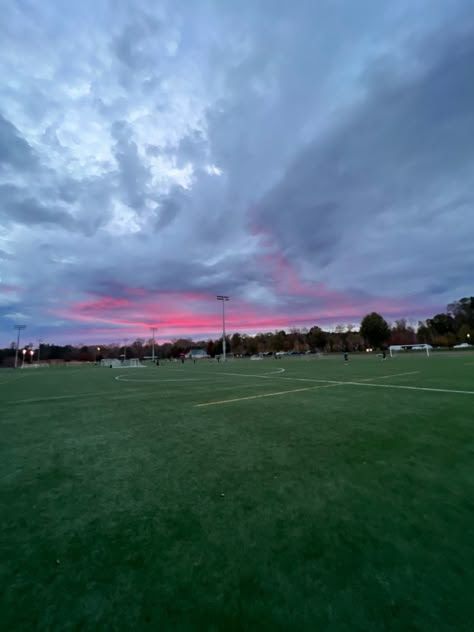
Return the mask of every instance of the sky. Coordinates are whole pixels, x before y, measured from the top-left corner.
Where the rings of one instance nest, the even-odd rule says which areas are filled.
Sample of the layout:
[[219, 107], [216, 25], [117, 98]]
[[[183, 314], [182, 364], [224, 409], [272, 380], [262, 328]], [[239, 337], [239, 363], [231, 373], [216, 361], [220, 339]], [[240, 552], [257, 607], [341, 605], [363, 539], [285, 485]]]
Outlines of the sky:
[[376, 310], [390, 321], [403, 317], [416, 321], [440, 311], [451, 301], [474, 292], [474, 12], [471, 0], [428, 0], [385, 2], [378, 0], [288, 0], [59, 1], [19, 0], [2, 4], [0, 32], [0, 345], [11, 344], [15, 324], [26, 324], [25, 339], [78, 344], [150, 337], [150, 327], [156, 326], [158, 339], [218, 337], [222, 321], [216, 294], [227, 294], [227, 331], [268, 331], [284, 328], [358, 323], [364, 314]]

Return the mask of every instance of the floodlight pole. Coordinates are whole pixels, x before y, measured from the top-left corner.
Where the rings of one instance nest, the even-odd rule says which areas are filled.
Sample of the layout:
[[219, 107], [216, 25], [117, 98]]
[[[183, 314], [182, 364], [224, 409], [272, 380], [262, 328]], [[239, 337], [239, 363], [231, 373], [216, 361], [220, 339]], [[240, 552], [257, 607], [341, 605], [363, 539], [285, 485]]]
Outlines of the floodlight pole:
[[155, 327], [151, 327], [152, 337], [152, 361], [154, 364], [155, 360], [155, 333], [157, 328]]
[[17, 337], [17, 341], [15, 355], [15, 363], [14, 365], [16, 369], [18, 366], [18, 357], [20, 338], [20, 334], [21, 330], [25, 329], [27, 325], [15, 325], [14, 327], [18, 332]]
[[225, 320], [225, 302], [230, 300], [228, 296], [221, 295], [217, 295], [216, 298], [217, 300], [222, 302], [222, 327], [223, 335], [222, 333], [223, 347], [223, 360], [225, 363], [226, 359], [226, 343]]

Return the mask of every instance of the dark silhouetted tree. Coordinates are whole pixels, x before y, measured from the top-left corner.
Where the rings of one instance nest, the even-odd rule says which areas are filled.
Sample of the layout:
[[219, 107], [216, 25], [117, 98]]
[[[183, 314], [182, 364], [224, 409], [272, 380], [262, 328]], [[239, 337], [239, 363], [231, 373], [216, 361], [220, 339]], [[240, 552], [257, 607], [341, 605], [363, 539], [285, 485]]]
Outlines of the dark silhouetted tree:
[[384, 318], [380, 314], [373, 312], [364, 317], [361, 322], [360, 333], [365, 340], [373, 347], [380, 347], [389, 340], [390, 333], [390, 329]]

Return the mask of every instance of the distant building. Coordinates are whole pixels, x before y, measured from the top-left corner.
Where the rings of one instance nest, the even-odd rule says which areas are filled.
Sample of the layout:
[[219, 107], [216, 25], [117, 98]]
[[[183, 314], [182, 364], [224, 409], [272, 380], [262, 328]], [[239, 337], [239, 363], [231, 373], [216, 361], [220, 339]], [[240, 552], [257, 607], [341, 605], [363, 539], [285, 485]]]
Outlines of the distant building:
[[210, 357], [205, 349], [200, 348], [196, 348], [190, 350], [186, 357], [190, 359], [196, 360], [199, 359], [206, 359]]

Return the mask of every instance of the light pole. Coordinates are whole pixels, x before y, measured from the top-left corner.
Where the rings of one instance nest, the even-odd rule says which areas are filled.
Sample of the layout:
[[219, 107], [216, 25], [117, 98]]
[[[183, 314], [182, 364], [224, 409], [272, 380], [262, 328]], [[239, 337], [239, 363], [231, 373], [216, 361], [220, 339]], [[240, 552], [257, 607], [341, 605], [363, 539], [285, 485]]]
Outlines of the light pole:
[[14, 328], [18, 331], [17, 338], [17, 342], [15, 356], [15, 368], [17, 368], [18, 364], [18, 357], [20, 338], [20, 332], [26, 328], [26, 325], [15, 325]]
[[152, 361], [154, 364], [155, 360], [155, 333], [157, 328], [155, 327], [151, 327], [152, 337]]
[[226, 348], [225, 325], [225, 302], [230, 300], [228, 296], [221, 295], [217, 295], [216, 298], [217, 300], [222, 302], [222, 327], [223, 335], [222, 333], [223, 347], [223, 360], [225, 363], [226, 359]]
[[25, 355], [27, 351], [28, 350], [24, 349], [22, 351], [22, 366], [21, 368], [25, 367], [24, 366], [25, 360]]
[[30, 356], [30, 364], [34, 363], [33, 362], [33, 360], [34, 350], [32, 349], [31, 348], [29, 352]]

